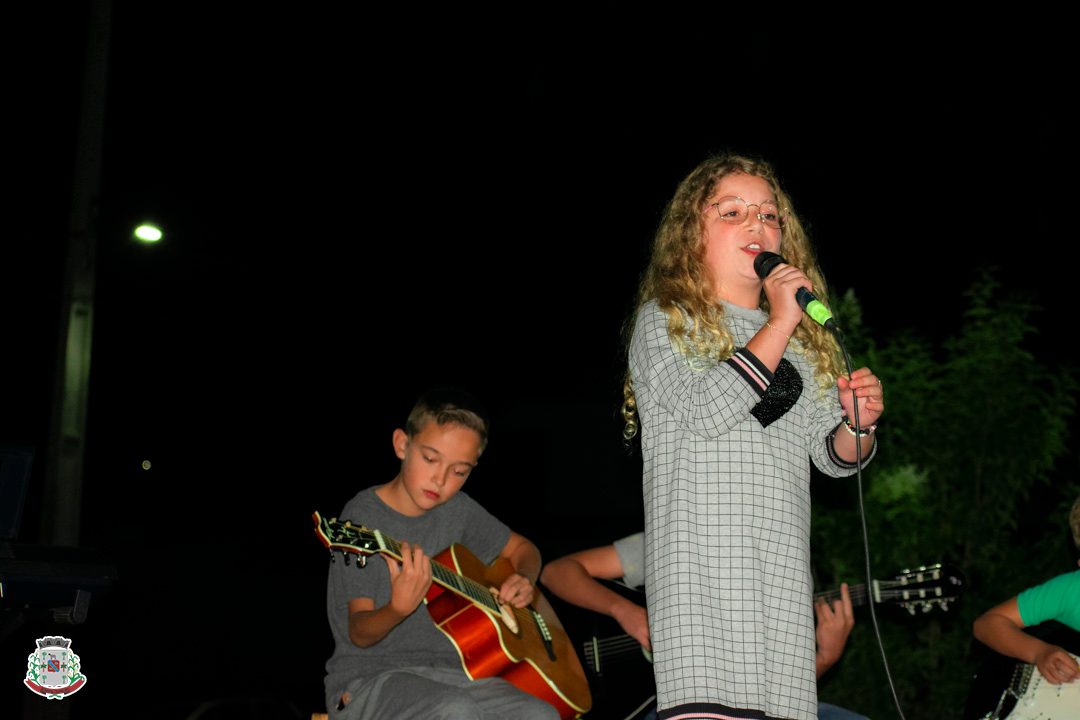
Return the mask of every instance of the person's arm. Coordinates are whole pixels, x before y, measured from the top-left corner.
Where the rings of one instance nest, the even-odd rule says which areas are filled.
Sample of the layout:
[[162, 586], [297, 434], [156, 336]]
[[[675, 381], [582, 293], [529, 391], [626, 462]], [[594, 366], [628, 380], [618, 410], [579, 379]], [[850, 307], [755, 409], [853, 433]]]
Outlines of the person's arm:
[[566, 601], [587, 609], [602, 613], [615, 619], [628, 634], [642, 644], [647, 650], [651, 650], [646, 609], [598, 582], [593, 578], [613, 579], [624, 577], [623, 569], [614, 545], [607, 545], [573, 553], [553, 561], [545, 567], [541, 577], [543, 584], [556, 595]]
[[[851, 372], [851, 378], [839, 377], [837, 381], [840, 403], [846, 416], [854, 422], [854, 410], [857, 404], [860, 425], [865, 429], [876, 423], [883, 413], [884, 407], [882, 384], [869, 368], [864, 367]], [[856, 462], [856, 440], [861, 444], [861, 457], [866, 458], [872, 449], [874, 440], [873, 435], [857, 438], [845, 428], [840, 428], [835, 434], [833, 444], [836, 453], [843, 461]], [[851, 398], [854, 392], [855, 399]]]
[[402, 561], [383, 555], [389, 570], [391, 586], [391, 600], [385, 605], [376, 609], [373, 598], [366, 597], [351, 598], [349, 602], [349, 637], [355, 645], [364, 648], [374, 645], [384, 638], [419, 606], [432, 582], [431, 562], [420, 546], [401, 542]]
[[853, 608], [847, 583], [841, 583], [841, 597], [830, 604], [822, 598], [815, 603], [815, 610], [817, 619], [816, 634], [817, 643], [816, 664], [816, 676], [819, 678], [833, 666], [842, 655], [847, 639], [854, 624]]
[[723, 436], [745, 421], [766, 390], [767, 381], [761, 377], [772, 373], [753, 358], [738, 354], [720, 363], [708, 358], [691, 357], [677, 349], [668, 332], [666, 315], [651, 301], [640, 308], [631, 340], [629, 358], [634, 385], [640, 391], [647, 387], [651, 396], [675, 422], [697, 436], [712, 438]]
[[498, 556], [509, 561], [516, 572], [505, 579], [499, 590], [498, 597], [499, 602], [507, 603], [519, 608], [527, 607], [534, 599], [534, 585], [540, 573], [542, 559], [538, 548], [530, 541], [518, 533], [511, 531], [509, 539]]
[[[839, 378], [835, 381], [836, 394], [822, 391], [813, 370], [805, 358], [795, 357], [795, 364], [802, 368], [804, 388], [800, 403], [805, 403], [808, 422], [805, 429], [805, 436], [813, 463], [825, 475], [838, 478], [850, 476], [857, 471], [856, 448], [861, 445], [861, 459], [864, 464], [869, 463], [877, 451], [876, 432], [858, 440], [843, 422], [841, 416], [846, 414], [851, 418], [852, 407], [851, 388], [856, 387], [861, 423], [865, 429], [880, 417], [884, 408], [882, 387], [878, 383], [878, 378], [866, 368], [857, 369], [852, 374], [853, 379]], [[876, 408], [876, 412], [863, 411], [867, 405]], [[879, 399], [870, 403], [872, 397]]]
[[763, 291], [769, 300], [770, 314], [767, 324], [759, 330], [746, 346], [769, 371], [775, 372], [797, 327], [803, 319], [804, 314], [796, 299], [796, 293], [800, 287], [813, 291], [812, 283], [800, 269], [787, 263], [781, 263], [773, 269], [763, 281]]
[[974, 636], [990, 648], [1000, 653], [1037, 666], [1044, 678], [1055, 685], [1080, 678], [1080, 670], [1075, 659], [1062, 648], [1045, 642], [1023, 631], [1025, 625], [1020, 614], [1016, 596], [987, 611], [975, 620], [973, 627]]

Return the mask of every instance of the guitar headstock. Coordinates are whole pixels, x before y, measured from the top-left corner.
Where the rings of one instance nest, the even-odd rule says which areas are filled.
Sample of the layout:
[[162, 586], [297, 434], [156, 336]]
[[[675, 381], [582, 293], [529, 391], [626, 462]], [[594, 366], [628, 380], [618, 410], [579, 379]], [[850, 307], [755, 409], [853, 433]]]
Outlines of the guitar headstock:
[[959, 598], [964, 586], [964, 575], [956, 568], [938, 563], [927, 566], [921, 566], [911, 569], [905, 569], [891, 581], [875, 581], [873, 592], [876, 602], [894, 602], [907, 609], [913, 616], [918, 608], [927, 613], [936, 606], [947, 612], [950, 603]]
[[325, 519], [318, 512], [314, 512], [312, 518], [315, 524], [315, 531], [321, 543], [330, 550], [331, 560], [335, 557], [334, 552], [341, 552], [347, 564], [350, 555], [357, 555], [357, 564], [362, 568], [366, 563], [367, 556], [388, 550], [387, 539], [378, 532], [361, 525], [354, 525], [349, 521], [342, 522], [335, 518]]

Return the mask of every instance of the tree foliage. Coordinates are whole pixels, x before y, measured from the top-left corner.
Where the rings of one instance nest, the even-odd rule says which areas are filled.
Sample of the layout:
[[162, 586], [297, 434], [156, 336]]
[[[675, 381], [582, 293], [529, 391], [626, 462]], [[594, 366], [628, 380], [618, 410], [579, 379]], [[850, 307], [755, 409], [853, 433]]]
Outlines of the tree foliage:
[[842, 661], [821, 681], [821, 698], [877, 718], [898, 716], [873, 627], [875, 616], [896, 693], [907, 717], [961, 717], [974, 672], [990, 653], [971, 637], [971, 624], [980, 613], [1028, 587], [1073, 568], [1066, 512], [1080, 490], [1067, 444], [1077, 378], [1073, 366], [1051, 365], [1040, 350], [1033, 318], [1038, 310], [1025, 299], [1003, 296], [992, 274], [987, 274], [967, 293], [968, 307], [952, 332], [938, 339], [911, 331], [878, 340], [862, 326], [857, 299], [849, 291], [835, 307], [855, 366], [868, 365], [883, 379], [887, 406], [878, 434], [880, 447], [859, 482], [815, 477], [813, 543], [818, 589], [866, 581], [867, 565], [859, 506], [864, 506], [871, 579], [886, 579], [911, 566], [941, 562], [961, 573], [964, 581], [959, 602], [912, 616], [899, 607], [880, 604], [856, 611], [856, 625]]

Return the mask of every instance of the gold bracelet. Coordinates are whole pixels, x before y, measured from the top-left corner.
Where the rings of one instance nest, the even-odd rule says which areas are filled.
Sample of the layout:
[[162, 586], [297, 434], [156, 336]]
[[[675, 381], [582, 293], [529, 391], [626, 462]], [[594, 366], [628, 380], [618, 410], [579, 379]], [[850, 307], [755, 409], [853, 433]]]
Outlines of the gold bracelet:
[[774, 326], [768, 321], [764, 324], [774, 331], [784, 336], [790, 343], [791, 336], [781, 331]]

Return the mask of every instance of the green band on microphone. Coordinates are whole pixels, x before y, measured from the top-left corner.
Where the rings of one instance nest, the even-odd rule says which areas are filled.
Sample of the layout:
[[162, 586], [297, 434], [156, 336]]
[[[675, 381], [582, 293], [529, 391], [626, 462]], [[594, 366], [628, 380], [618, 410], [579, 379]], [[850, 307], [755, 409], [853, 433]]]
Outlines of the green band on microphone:
[[805, 311], [809, 316], [823, 326], [832, 318], [832, 314], [828, 308], [822, 303], [815, 299], [807, 304]]

